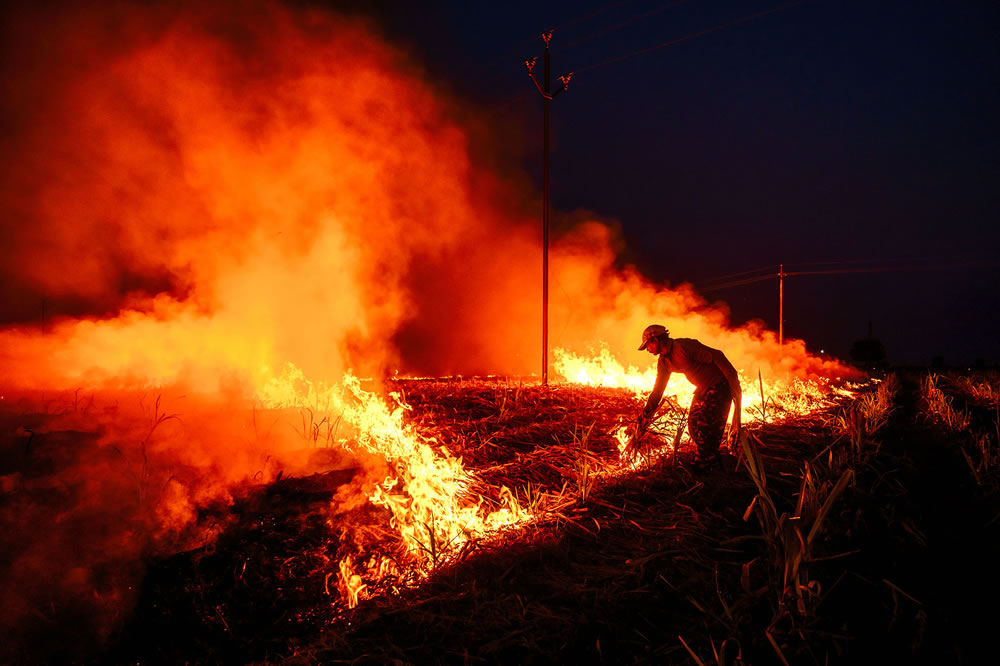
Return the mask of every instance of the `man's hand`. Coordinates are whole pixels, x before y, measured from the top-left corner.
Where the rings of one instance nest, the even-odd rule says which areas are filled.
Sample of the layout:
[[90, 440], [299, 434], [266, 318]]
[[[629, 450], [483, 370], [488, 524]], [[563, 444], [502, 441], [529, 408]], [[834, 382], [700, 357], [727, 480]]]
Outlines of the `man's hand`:
[[642, 448], [641, 440], [647, 429], [651, 419], [644, 410], [639, 413], [635, 424], [635, 428], [630, 438], [622, 452], [622, 457], [629, 462], [633, 461], [638, 455]]

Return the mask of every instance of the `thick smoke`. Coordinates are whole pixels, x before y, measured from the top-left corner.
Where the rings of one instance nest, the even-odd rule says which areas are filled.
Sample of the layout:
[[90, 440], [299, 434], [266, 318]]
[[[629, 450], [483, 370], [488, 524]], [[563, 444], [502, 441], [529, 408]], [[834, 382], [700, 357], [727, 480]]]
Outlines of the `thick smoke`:
[[[0, 348], [12, 381], [29, 386], [73, 387], [82, 381], [188, 382], [207, 392], [234, 380], [257, 386], [290, 361], [313, 377], [333, 381], [348, 369], [368, 375], [398, 371], [420, 374], [538, 373], [540, 321], [540, 237], [535, 220], [505, 201], [533, 201], [470, 162], [467, 136], [454, 120], [453, 105], [406, 68], [406, 57], [374, 39], [361, 26], [326, 14], [294, 13], [262, 3], [203, 10], [140, 10], [119, 4], [102, 16], [67, 15], [56, 21], [23, 15], [11, 22], [19, 34], [48, 37], [21, 42], [6, 73], [14, 102], [4, 120], [18, 129], [7, 144], [0, 195], [5, 236], [0, 265], [10, 291], [91, 309], [92, 316], [59, 319], [48, 335], [9, 329]], [[671, 290], [648, 283], [633, 269], [616, 269], [611, 226], [589, 221], [554, 241], [550, 291], [552, 344], [582, 353], [601, 340], [625, 355], [646, 323], [661, 321], [676, 334], [699, 337], [774, 375], [822, 370], [798, 344], [778, 351], [772, 337], [753, 326], [732, 334], [723, 308], [711, 308], [687, 288]]]
[[779, 379], [853, 376], [855, 372], [837, 362], [810, 356], [802, 340], [787, 340], [780, 346], [775, 334], [758, 321], [751, 321], [737, 328], [730, 325], [728, 308], [722, 303], [709, 304], [688, 285], [671, 288], [652, 283], [631, 266], [621, 269], [616, 266], [614, 227], [596, 222], [587, 222], [579, 225], [562, 239], [554, 254], [552, 271], [556, 277], [552, 334], [557, 343], [578, 354], [606, 345], [623, 364], [645, 367], [651, 364], [649, 353], [637, 351], [642, 330], [650, 323], [666, 325], [671, 336], [695, 338], [722, 351], [746, 377], [756, 377], [758, 373], [769, 380]]
[[[12, 544], [4, 555], [4, 623], [15, 631], [35, 626], [41, 643], [47, 623], [88, 617], [87, 635], [105, 635], [127, 614], [145, 557], [203, 543], [217, 529], [198, 524], [199, 510], [227, 503], [243, 485], [320, 469], [308, 452], [308, 428], [254, 407], [254, 392], [291, 362], [314, 380], [334, 383], [347, 371], [378, 378], [396, 371], [413, 374], [538, 373], [541, 259], [535, 195], [470, 162], [469, 140], [452, 101], [428, 85], [400, 52], [375, 39], [363, 25], [337, 16], [252, 2], [156, 6], [102, 3], [100, 11], [15, 11], [5, 16], [0, 158], [0, 269], [8, 326], [0, 332], [3, 524]], [[550, 343], [583, 354], [605, 342], [625, 363], [649, 364], [635, 349], [640, 330], [652, 321], [725, 350], [742, 370], [777, 375], [839, 372], [807, 356], [801, 342], [778, 349], [772, 334], [754, 325], [731, 331], [724, 308], [710, 306], [689, 289], [667, 289], [616, 263], [613, 227], [591, 219], [553, 240]], [[326, 459], [326, 468], [357, 463]], [[74, 564], [53, 569], [72, 552]]]
[[[4, 245], [3, 270], [42, 297], [90, 302], [104, 317], [60, 322], [46, 338], [8, 338], [7, 352], [16, 340], [21, 362], [46, 366], [45, 378], [138, 377], [158, 381], [191, 380], [210, 390], [218, 375], [234, 372], [253, 382], [291, 361], [313, 376], [335, 378], [348, 368], [367, 374], [399, 366], [392, 338], [401, 325], [422, 315], [413, 306], [413, 294], [428, 285], [442, 289], [424, 301], [446, 303], [459, 274], [446, 268], [443, 279], [414, 283], [415, 260], [438, 263], [473, 229], [484, 248], [500, 238], [478, 230], [498, 228], [497, 213], [472, 193], [465, 137], [430, 89], [402, 70], [402, 56], [369, 37], [360, 27], [329, 17], [257, 6], [236, 16], [228, 9], [169, 15], [157, 30], [148, 29], [149, 17], [118, 9], [113, 20], [78, 17], [71, 41], [57, 25], [54, 42], [63, 46], [46, 67], [65, 62], [67, 71], [45, 71], [54, 88], [42, 94], [44, 109], [20, 131], [19, 160], [7, 160], [1, 200], [11, 242]], [[38, 86], [35, 77], [12, 81], [13, 86]]]

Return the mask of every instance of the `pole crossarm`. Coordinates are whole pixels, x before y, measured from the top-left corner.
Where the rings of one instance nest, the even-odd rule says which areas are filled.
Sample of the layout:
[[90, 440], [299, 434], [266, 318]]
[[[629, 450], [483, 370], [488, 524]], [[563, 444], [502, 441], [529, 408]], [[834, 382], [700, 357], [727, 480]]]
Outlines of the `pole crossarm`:
[[558, 77], [561, 83], [558, 89], [553, 92], [547, 92], [545, 87], [537, 78], [534, 74], [533, 69], [537, 56], [529, 60], [525, 60], [524, 63], [527, 66], [529, 75], [539, 91], [545, 99], [549, 100], [553, 99], [567, 88], [573, 72]]
[[539, 91], [545, 99], [550, 100], [557, 96], [567, 88], [573, 72], [557, 77], [561, 83], [558, 89], [553, 92], [549, 90], [548, 71], [549, 47], [553, 31], [551, 30], [540, 34], [545, 43], [546, 80], [544, 84], [538, 80], [534, 73], [534, 67], [538, 59], [538, 55], [524, 61], [526, 67], [529, 75]]

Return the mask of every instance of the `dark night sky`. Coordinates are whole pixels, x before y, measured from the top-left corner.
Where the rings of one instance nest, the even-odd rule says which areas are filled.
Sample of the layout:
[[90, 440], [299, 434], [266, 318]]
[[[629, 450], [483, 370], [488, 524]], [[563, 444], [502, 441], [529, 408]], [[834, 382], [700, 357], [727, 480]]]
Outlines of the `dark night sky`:
[[[499, 135], [517, 138], [509, 169], [524, 171], [541, 188], [541, 101], [520, 61], [542, 52], [540, 30], [557, 27], [552, 44], [553, 77], [575, 70], [569, 90], [553, 102], [552, 204], [558, 210], [586, 209], [620, 222], [627, 248], [625, 258], [657, 281], [704, 283], [714, 277], [761, 268], [795, 270], [912, 266], [949, 267], [931, 270], [791, 277], [785, 284], [786, 335], [805, 339], [809, 348], [846, 356], [852, 341], [865, 335], [870, 321], [894, 363], [927, 363], [938, 354], [955, 363], [1000, 362], [998, 224], [1000, 81], [1000, 2], [811, 0], [659, 50], [586, 70], [587, 66], [780, 6], [767, 0], [607, 1], [588, 2], [416, 3], [408, 10], [393, 2], [358, 3], [375, 17], [390, 40], [409, 50], [433, 80], [500, 118]], [[758, 317], [777, 329], [777, 279], [704, 293], [729, 303], [735, 323]]]

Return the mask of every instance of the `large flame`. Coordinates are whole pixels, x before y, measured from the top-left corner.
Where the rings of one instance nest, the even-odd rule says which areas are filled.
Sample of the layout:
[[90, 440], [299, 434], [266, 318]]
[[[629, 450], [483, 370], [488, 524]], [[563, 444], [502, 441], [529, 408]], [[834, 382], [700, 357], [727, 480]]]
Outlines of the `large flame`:
[[[262, 400], [268, 408], [311, 406], [317, 413], [337, 416], [344, 421], [346, 434], [337, 443], [351, 450], [359, 448], [388, 460], [395, 472], [373, 486], [368, 497], [372, 503], [390, 509], [393, 527], [398, 530], [405, 546], [422, 573], [451, 561], [467, 542], [531, 518], [520, 506], [508, 489], [502, 488], [499, 494], [502, 507], [486, 511], [470, 492], [471, 474], [445, 448], [432, 446], [435, 442], [407, 424], [404, 417], [409, 408], [395, 392], [386, 400], [363, 389], [358, 379], [348, 374], [338, 386], [315, 386], [293, 365], [260, 390]], [[341, 565], [341, 579], [350, 591], [349, 604], [356, 604], [361, 579], [344, 572], [351, 566], [349, 561]], [[384, 557], [369, 563], [369, 570], [385, 566]]]

